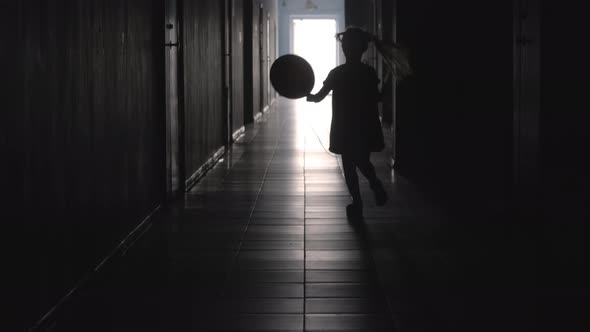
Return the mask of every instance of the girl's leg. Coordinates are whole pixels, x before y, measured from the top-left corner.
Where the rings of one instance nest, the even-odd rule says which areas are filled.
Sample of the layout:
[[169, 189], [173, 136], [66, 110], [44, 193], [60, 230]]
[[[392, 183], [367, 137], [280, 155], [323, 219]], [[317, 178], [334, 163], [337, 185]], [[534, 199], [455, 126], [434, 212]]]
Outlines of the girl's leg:
[[361, 153], [357, 156], [357, 160], [356, 162], [357, 166], [361, 172], [369, 181], [371, 188], [375, 184], [380, 182], [376, 174], [375, 168], [370, 161], [370, 151], [365, 153]]
[[342, 159], [343, 169], [345, 177], [345, 181], [348, 188], [349, 192], [353, 199], [353, 205], [357, 205], [362, 206], [362, 202], [361, 197], [359, 185], [358, 178], [356, 171], [356, 167], [357, 167], [354, 156], [349, 154], [342, 154]]
[[380, 180], [378, 178], [374, 167], [370, 161], [370, 152], [358, 156], [357, 166], [363, 175], [369, 180], [370, 186], [373, 191], [375, 196], [376, 204], [380, 206], [385, 204], [387, 200], [387, 195]]

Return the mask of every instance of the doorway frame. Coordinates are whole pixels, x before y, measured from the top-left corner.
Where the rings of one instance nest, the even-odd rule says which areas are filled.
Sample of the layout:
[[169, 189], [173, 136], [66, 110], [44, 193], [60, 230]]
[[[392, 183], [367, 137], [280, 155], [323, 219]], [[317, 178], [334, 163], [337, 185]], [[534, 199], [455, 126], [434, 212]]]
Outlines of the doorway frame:
[[[165, 91], [164, 95], [165, 135], [164, 141], [165, 143], [164, 173], [165, 179], [165, 202], [167, 203], [172, 201], [184, 193], [186, 188], [185, 183], [186, 178], [185, 163], [184, 111], [184, 67], [182, 42], [183, 40], [183, 8], [181, 0], [166, 0], [164, 3], [164, 18], [162, 27], [164, 30], [164, 61], [163, 65], [164, 85]], [[176, 78], [176, 114], [174, 118], [171, 117], [168, 98], [169, 60], [169, 53], [172, 48], [175, 48], [176, 60], [175, 58], [176, 66], [175, 70]], [[172, 184], [172, 135], [175, 135], [178, 153], [177, 158], [177, 174], [178, 178], [177, 189]], [[174, 25], [171, 29], [168, 25], [168, 5], [174, 6]], [[170, 33], [173, 29], [177, 38], [172, 38]], [[173, 128], [176, 127], [176, 136]], [[176, 123], [171, 122], [176, 119]]]
[[[336, 21], [336, 31], [344, 31], [345, 27], [344, 16], [336, 14], [293, 14], [288, 16], [289, 34], [289, 53], [294, 54], [294, 33], [293, 24], [294, 20], [317, 19], [332, 19]], [[344, 55], [341, 48], [337, 47], [336, 58], [336, 66], [343, 64]]]
[[539, 189], [541, 185], [541, 129], [540, 125], [541, 109], [541, 85], [540, 81], [541, 63], [541, 5], [537, 2], [532, 1], [516, 0], [513, 4], [513, 78], [512, 159], [511, 198], [518, 213], [527, 213], [527, 211], [536, 211], [539, 203]]

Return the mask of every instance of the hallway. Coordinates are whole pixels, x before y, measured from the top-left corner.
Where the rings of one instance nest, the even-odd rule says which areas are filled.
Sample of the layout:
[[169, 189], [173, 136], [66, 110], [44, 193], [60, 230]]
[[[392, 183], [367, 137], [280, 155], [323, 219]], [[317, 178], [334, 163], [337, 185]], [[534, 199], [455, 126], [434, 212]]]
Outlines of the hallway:
[[[283, 330], [436, 331], [589, 331], [587, 248], [590, 192], [589, 135], [583, 71], [588, 62], [582, 45], [587, 17], [583, 5], [528, 1], [346, 0], [121, 0], [26, 0], [4, 2], [0, 54], [4, 76], [1, 133], [3, 207], [0, 213], [5, 241], [3, 307], [8, 307], [1, 331], [278, 331]], [[279, 98], [268, 76], [275, 59], [290, 52], [292, 18], [335, 18], [339, 32], [350, 26], [361, 27], [374, 37], [364, 60], [377, 71], [383, 97], [380, 110], [387, 148], [371, 157], [391, 198], [385, 207], [377, 208], [366, 182], [361, 182], [366, 217], [363, 223], [348, 223], [344, 210], [349, 201], [338, 159], [327, 152], [330, 100], [317, 105]], [[378, 40], [406, 48], [414, 73], [401, 81], [388, 75], [386, 59], [376, 51]], [[326, 76], [314, 69], [317, 84]]]
[[412, 188], [400, 178], [394, 177], [385, 162], [387, 154], [373, 156], [373, 160], [391, 198], [385, 207], [376, 207], [366, 181], [361, 182], [365, 202], [365, 223], [353, 224], [346, 219], [344, 206], [350, 201], [337, 158], [327, 153], [322, 145], [329, 122], [330, 102], [311, 104], [281, 98], [273, 108], [234, 145], [230, 153], [217, 165], [174, 207], [167, 211], [118, 263], [118, 269], [88, 288], [83, 296], [65, 313], [63, 322], [57, 322], [56, 330], [115, 331], [121, 330], [218, 331], [390, 331], [402, 327], [395, 317], [401, 314], [399, 285], [402, 269], [394, 256], [396, 243], [389, 240], [394, 230], [403, 237], [403, 224], [433, 225], [434, 219]]

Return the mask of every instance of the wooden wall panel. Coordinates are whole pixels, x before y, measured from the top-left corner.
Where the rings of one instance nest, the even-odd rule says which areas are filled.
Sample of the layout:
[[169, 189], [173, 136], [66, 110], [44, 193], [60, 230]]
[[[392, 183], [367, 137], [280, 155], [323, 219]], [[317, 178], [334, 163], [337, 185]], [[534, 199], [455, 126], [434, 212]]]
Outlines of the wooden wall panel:
[[[245, 95], [246, 122], [251, 121], [249, 115], [255, 116], [268, 106], [274, 97], [274, 92], [269, 85], [269, 66], [273, 63], [276, 58], [276, 37], [277, 17], [276, 13], [277, 5], [276, 0], [250, 0], [245, 2], [244, 13], [244, 31], [252, 38], [245, 41], [244, 55], [245, 63], [251, 63], [252, 67], [245, 67]], [[268, 18], [269, 24], [266, 23]]]
[[[383, 82], [385, 78], [385, 65], [381, 59], [382, 71], [381, 75], [382, 79], [382, 88], [383, 95], [382, 100], [382, 122], [391, 125], [393, 131], [395, 131], [395, 109], [396, 91], [395, 86], [397, 83], [394, 77], [390, 77], [390, 79], [385, 82]], [[396, 42], [396, 18], [397, 0], [380, 0], [381, 10], [377, 13], [380, 13], [381, 26], [382, 40]], [[392, 156], [395, 160], [395, 150]], [[393, 136], [395, 140], [395, 132]]]
[[[270, 30], [269, 34], [270, 38], [270, 48], [269, 52], [270, 56], [270, 60], [269, 62], [270, 68], [278, 56], [278, 49], [279, 47], [278, 42], [279, 26], [279, 22], [278, 11], [279, 13], [278, 5], [278, 1], [271, 1], [271, 7], [269, 8], [270, 18]], [[269, 97], [271, 104], [277, 95], [277, 93], [270, 83], [270, 95]], [[267, 74], [268, 83], [270, 81], [270, 69]]]
[[261, 65], [262, 63], [262, 84], [263, 90], [262, 107], [263, 109], [271, 104], [274, 97], [274, 91], [270, 82], [270, 68], [276, 58], [278, 45], [276, 40], [278, 31], [278, 17], [276, 17], [277, 9], [277, 0], [266, 0], [263, 2], [264, 16], [262, 21], [263, 51]]
[[233, 132], [244, 126], [244, 36], [244, 22], [243, 18], [244, 12], [244, 8], [243, 1], [239, 0], [232, 0], [233, 7], [232, 14], [232, 30], [231, 34], [232, 38], [232, 83], [232, 118]]
[[262, 55], [260, 51], [261, 44], [260, 43], [260, 30], [259, 28], [261, 15], [260, 14], [260, 6], [263, 1], [254, 1], [252, 8], [252, 32], [251, 36], [252, 40], [252, 81], [252, 102], [253, 116], [255, 116], [262, 111], [261, 90], [260, 82], [261, 78], [260, 72], [261, 60]]
[[[584, 305], [588, 302], [588, 241], [590, 213], [588, 207], [588, 199], [590, 195], [590, 159], [587, 152], [590, 135], [588, 128], [588, 111], [590, 104], [587, 95], [588, 49], [582, 41], [586, 39], [589, 23], [586, 18], [587, 12], [583, 7], [583, 3], [572, 1], [562, 2], [558, 5], [544, 0], [541, 4], [540, 23], [540, 39], [531, 31], [526, 31], [520, 36], [525, 38], [524, 52], [540, 47], [540, 87], [541, 91], [539, 127], [540, 157], [540, 175], [539, 192], [533, 198], [540, 198], [538, 213], [540, 218], [530, 219], [530, 229], [534, 230], [533, 236], [539, 235], [537, 254], [541, 258], [536, 282], [540, 290], [538, 298], [539, 326], [567, 331], [585, 331], [590, 329]], [[538, 19], [528, 7], [535, 4], [519, 1], [524, 6], [523, 27], [527, 28]], [[537, 124], [524, 122], [523, 132], [530, 127]], [[566, 52], [555, 45], [569, 45]]]
[[253, 77], [253, 69], [250, 65], [253, 61], [253, 15], [254, 0], [244, 0], [243, 4], [244, 6], [243, 10], [244, 30], [244, 50], [243, 54], [244, 68], [243, 76], [244, 74], [244, 123], [252, 123], [254, 114], [253, 89], [254, 82]]
[[222, 27], [223, 21], [222, 2], [215, 0], [208, 0], [204, 1], [183, 1], [183, 44], [182, 48], [184, 65], [184, 99], [186, 150], [186, 173], [188, 178], [195, 173], [216, 151], [224, 145], [224, 119], [222, 106], [223, 102], [223, 53], [223, 42]]
[[14, 106], [4, 110], [13, 114], [12, 124], [4, 134], [13, 153], [8, 159], [16, 159], [20, 169], [10, 175], [16, 178], [13, 183], [13, 217], [9, 219], [17, 232], [11, 233], [12, 240], [27, 247], [16, 256], [20, 267], [6, 267], [19, 275], [19, 282], [12, 287], [23, 307], [15, 309], [18, 325], [25, 329], [42, 316], [103, 258], [160, 203], [163, 190], [163, 103], [161, 81], [162, 62], [159, 36], [156, 32], [160, 10], [156, 1], [131, 0], [125, 1], [28, 0], [21, 2], [5, 14], [13, 16], [14, 25], [11, 30], [19, 44], [11, 48], [10, 61], [2, 65], [18, 66], [12, 100]]

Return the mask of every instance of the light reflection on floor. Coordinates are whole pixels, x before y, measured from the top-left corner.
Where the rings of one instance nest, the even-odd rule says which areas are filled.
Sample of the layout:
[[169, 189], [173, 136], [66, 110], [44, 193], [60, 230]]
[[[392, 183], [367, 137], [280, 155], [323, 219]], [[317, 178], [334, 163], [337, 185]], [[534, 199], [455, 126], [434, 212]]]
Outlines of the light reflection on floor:
[[[113, 273], [113, 279], [104, 282], [108, 287], [97, 287], [77, 313], [71, 313], [71, 330], [98, 331], [143, 330], [194, 331], [340, 331], [352, 328], [359, 331], [391, 331], [405, 304], [398, 288], [404, 269], [395, 250], [406, 237], [414, 244], [429, 224], [415, 220], [424, 219], [425, 210], [407, 184], [400, 180], [392, 184], [387, 152], [374, 155], [374, 163], [389, 192], [390, 200], [383, 208], [375, 206], [367, 181], [361, 181], [362, 195], [367, 198], [364, 223], [356, 224], [346, 219], [345, 206], [351, 201], [336, 157], [328, 153], [331, 101], [329, 97], [320, 103], [308, 103], [303, 99], [292, 101], [281, 98], [257, 125], [250, 127], [242, 138], [231, 147], [231, 152], [198, 183], [138, 246], [127, 254], [120, 271]], [[428, 248], [418, 250], [418, 257], [430, 253]], [[141, 318], [129, 314], [128, 308], [134, 308]], [[403, 234], [416, 228], [419, 232], [411, 236]]]

